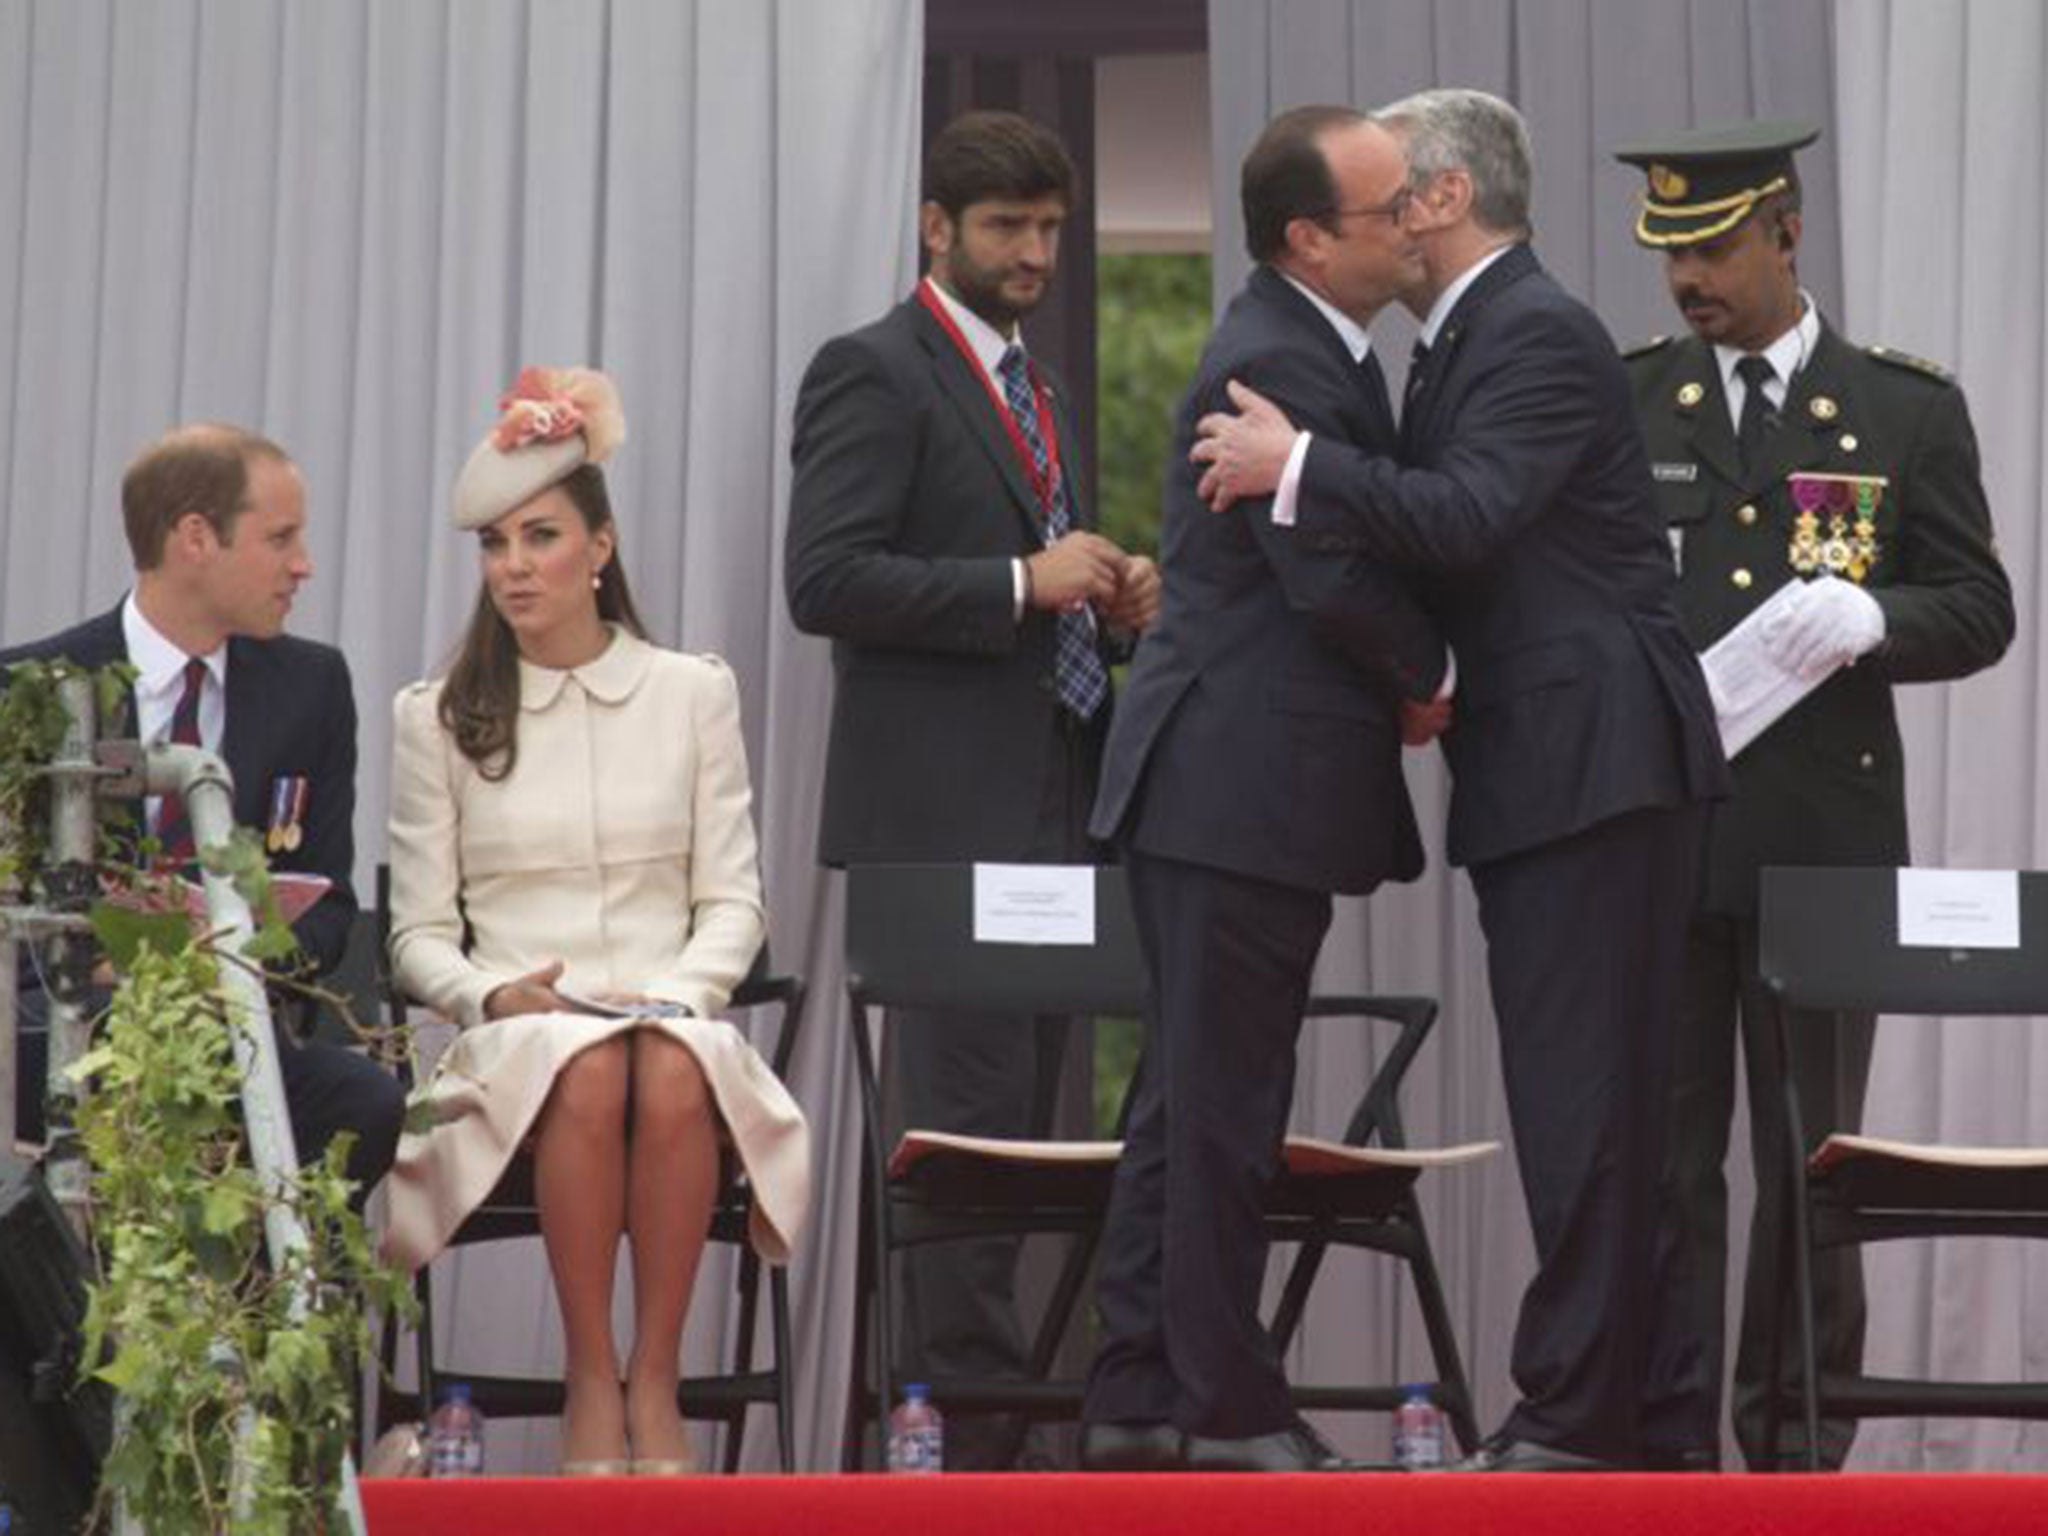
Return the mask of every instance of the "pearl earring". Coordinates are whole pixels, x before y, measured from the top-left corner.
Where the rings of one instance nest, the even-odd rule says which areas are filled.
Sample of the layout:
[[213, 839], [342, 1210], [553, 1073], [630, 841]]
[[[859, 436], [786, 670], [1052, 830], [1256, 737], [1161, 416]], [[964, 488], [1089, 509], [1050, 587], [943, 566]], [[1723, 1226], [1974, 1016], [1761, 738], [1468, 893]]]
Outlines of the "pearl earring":
[[594, 574], [591, 579], [591, 586], [593, 590], [601, 590], [601, 576]]

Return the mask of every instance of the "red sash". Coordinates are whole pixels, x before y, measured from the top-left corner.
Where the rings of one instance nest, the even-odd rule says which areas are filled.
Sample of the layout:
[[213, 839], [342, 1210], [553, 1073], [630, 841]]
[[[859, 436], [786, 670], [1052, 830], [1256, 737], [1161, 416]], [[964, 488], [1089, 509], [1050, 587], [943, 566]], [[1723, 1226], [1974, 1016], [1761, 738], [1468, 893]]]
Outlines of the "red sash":
[[1034, 401], [1040, 438], [1046, 447], [1047, 469], [1042, 474], [1002, 393], [927, 278], [919, 283], [918, 298], [952, 340], [987, 393], [1011, 441], [1013, 450], [1039, 502], [1041, 521], [1050, 521], [1059, 487], [1060, 461], [1056, 427], [1049, 404], [1050, 393], [1040, 382], [1027, 357], [1026, 366]]

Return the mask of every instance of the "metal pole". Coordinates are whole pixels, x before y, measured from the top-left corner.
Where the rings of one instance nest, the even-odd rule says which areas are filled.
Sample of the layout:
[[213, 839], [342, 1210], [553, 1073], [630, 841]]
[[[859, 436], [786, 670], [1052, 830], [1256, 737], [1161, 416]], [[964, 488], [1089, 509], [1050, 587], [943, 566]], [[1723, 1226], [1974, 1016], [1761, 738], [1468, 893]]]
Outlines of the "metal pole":
[[[49, 944], [47, 1093], [45, 1175], [52, 1196], [82, 1236], [88, 1220], [89, 1174], [75, 1127], [76, 1088], [67, 1071], [90, 1047], [90, 989], [97, 950], [90, 933], [59, 931]], [[95, 895], [97, 781], [104, 776], [92, 753], [96, 721], [93, 681], [87, 674], [65, 675], [56, 685], [66, 727], [49, 771], [51, 786], [51, 837], [46, 888], [49, 908], [61, 913], [84, 913]]]
[[[309, 1249], [308, 1237], [295, 1209], [281, 1199], [298, 1167], [266, 992], [258, 970], [226, 962], [219, 967], [222, 992], [228, 1002], [251, 1159], [260, 1186], [269, 1198], [265, 1215], [267, 1245], [273, 1266], [282, 1273]], [[227, 844], [234, 829], [232, 778], [219, 756], [196, 747], [151, 747], [145, 754], [145, 783], [150, 793], [174, 792], [182, 796], [197, 850]], [[204, 870], [202, 876], [210, 927], [223, 951], [237, 954], [255, 933], [249, 906], [229, 879]], [[345, 1450], [342, 1465], [344, 1513], [351, 1531], [360, 1536], [367, 1530], [352, 1458]], [[304, 1318], [311, 1301], [303, 1289], [294, 1289], [287, 1304], [294, 1320]]]
[[[17, 1139], [16, 1099], [18, 1032], [17, 966], [19, 962], [19, 948], [14, 926], [4, 915], [19, 902], [19, 881], [13, 873], [0, 870], [0, 1152], [10, 1151]], [[0, 848], [12, 843], [13, 818], [0, 807]]]

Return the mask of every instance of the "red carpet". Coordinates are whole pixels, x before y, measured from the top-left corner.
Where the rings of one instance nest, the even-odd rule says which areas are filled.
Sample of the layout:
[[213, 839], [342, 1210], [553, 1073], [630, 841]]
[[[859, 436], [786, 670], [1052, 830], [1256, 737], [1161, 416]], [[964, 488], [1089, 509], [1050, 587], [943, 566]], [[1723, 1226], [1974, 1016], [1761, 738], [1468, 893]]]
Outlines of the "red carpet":
[[672, 1481], [491, 1479], [468, 1483], [407, 1481], [365, 1483], [371, 1536], [629, 1536], [966, 1536], [985, 1532], [1011, 1536], [1261, 1536], [1298, 1532], [1313, 1536], [1592, 1536], [1641, 1532], [1659, 1536], [1780, 1536], [1784, 1533], [1839, 1532], [1847, 1536], [1998, 1536], [2048, 1531], [2048, 1478], [2007, 1476], [1400, 1476], [1037, 1476], [705, 1478]]

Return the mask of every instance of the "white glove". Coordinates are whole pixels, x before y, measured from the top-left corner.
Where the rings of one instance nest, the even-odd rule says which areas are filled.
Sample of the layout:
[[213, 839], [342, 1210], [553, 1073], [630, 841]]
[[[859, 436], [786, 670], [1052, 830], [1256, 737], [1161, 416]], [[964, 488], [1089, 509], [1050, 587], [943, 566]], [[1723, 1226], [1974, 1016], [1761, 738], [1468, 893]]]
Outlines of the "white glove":
[[1817, 682], [1839, 667], [1873, 651], [1885, 638], [1885, 617], [1878, 602], [1857, 584], [1827, 574], [1805, 584], [1798, 601], [1775, 624], [1765, 628], [1762, 638], [1771, 660], [1808, 682]]

